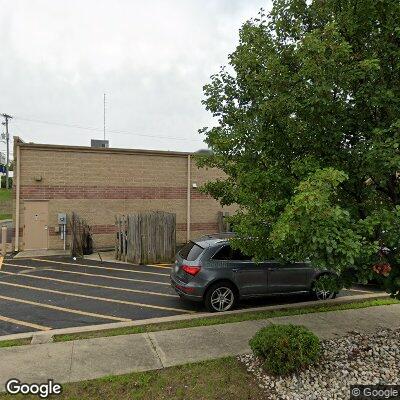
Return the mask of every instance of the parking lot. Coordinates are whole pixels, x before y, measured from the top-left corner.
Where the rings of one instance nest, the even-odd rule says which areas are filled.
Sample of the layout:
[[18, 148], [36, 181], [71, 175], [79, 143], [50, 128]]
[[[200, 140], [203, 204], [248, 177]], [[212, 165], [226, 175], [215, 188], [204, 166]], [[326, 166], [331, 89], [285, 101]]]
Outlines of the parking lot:
[[[0, 270], [0, 336], [16, 333], [118, 322], [123, 322], [199, 312], [204, 310], [202, 305], [183, 302], [171, 288], [169, 282], [169, 264], [153, 265], [135, 265], [87, 260], [74, 261], [69, 258], [58, 258], [19, 259], [5, 259]], [[272, 304], [280, 304], [307, 300], [306, 296], [292, 295], [267, 298], [242, 302], [239, 307], [250, 307]], [[363, 289], [341, 291], [340, 296], [349, 296], [365, 291]]]

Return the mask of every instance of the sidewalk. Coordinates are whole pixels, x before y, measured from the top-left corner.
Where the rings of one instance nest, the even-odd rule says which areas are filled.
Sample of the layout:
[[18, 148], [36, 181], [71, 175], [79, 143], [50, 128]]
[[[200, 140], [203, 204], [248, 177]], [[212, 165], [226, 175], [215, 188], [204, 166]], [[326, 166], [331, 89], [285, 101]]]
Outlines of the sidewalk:
[[100, 338], [66, 342], [30, 345], [0, 349], [0, 391], [4, 391], [5, 382], [11, 378], [17, 378], [24, 382], [45, 382], [50, 378], [61, 383], [92, 379], [108, 375], [115, 375], [148, 370], [227, 356], [233, 356], [249, 351], [248, 341], [257, 330], [269, 324], [287, 323], [300, 324], [307, 326], [321, 338], [330, 338], [343, 335], [350, 331], [371, 332], [384, 328], [400, 328], [400, 304], [393, 305], [283, 317], [261, 320], [173, 330], [131, 335]]
[[70, 255], [70, 251], [68, 250], [48, 250], [42, 249], [44, 250], [27, 250], [18, 252], [14, 257], [15, 259], [24, 258], [46, 257], [51, 256], [66, 256]]

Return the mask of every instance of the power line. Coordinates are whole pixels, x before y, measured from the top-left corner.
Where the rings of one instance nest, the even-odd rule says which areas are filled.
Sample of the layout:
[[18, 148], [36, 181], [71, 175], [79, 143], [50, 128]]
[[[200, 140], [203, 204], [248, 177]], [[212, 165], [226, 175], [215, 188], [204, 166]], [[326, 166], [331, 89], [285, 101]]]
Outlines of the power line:
[[[104, 129], [73, 124], [69, 124], [57, 122], [26, 118], [15, 116], [14, 115], [14, 119], [22, 121], [37, 123], [51, 125], [63, 126], [64, 127], [78, 129], [93, 131], [101, 132], [105, 132], [105, 129]], [[108, 130], [109, 133], [125, 135], [145, 137], [162, 139], [175, 140], [183, 140], [187, 141], [189, 140], [193, 140], [193, 138], [175, 137], [155, 135], [151, 135], [135, 133], [130, 132], [126, 131], [114, 130]]]

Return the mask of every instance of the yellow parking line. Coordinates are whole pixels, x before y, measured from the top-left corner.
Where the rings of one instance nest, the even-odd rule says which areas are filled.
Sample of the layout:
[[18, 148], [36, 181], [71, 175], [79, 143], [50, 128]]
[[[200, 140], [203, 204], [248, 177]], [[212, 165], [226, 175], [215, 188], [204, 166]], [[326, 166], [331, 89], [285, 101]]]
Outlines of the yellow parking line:
[[0, 314], [0, 321], [2, 321], [17, 325], [25, 326], [36, 329], [44, 331], [46, 331], [53, 329], [49, 327], [36, 324], [27, 322], [25, 321], [18, 320], [4, 316], [1, 316]]
[[166, 269], [170, 270], [171, 268], [171, 264], [146, 264], [146, 266], [159, 268]]
[[[129, 278], [111, 276], [99, 274], [94, 274], [75, 271], [65, 270], [49, 267], [48, 270], [50, 270], [64, 273], [82, 275], [96, 277], [100, 277], [108, 279], [137, 282], [141, 283], [158, 284], [156, 285], [170, 286], [170, 283], [161, 282], [145, 280]], [[4, 263], [4, 265], [10, 266], [14, 266], [19, 268], [34, 269], [38, 269], [35, 267], [28, 266], [16, 264]]]
[[108, 302], [115, 303], [130, 305], [141, 307], [159, 309], [169, 311], [176, 311], [186, 313], [193, 313], [194, 311], [185, 310], [176, 308], [153, 305], [128, 301], [93, 296], [67, 292], [49, 289], [40, 288], [32, 286], [18, 284], [0, 281], [0, 285], [5, 285], [33, 290], [45, 292], [50, 293], [61, 294], [67, 296], [77, 297], [91, 299]]
[[21, 299], [0, 295], [0, 299], [8, 300], [9, 301], [27, 304], [41, 307], [74, 314], [89, 316], [104, 319], [113, 320], [121, 322], [128, 322], [133, 321], [130, 319], [117, 317], [95, 313], [87, 312], [79, 310], [61, 307], [27, 300]]
[[0, 256], [0, 271], [3, 263], [3, 261], [4, 257], [2, 256]]
[[114, 268], [99, 266], [83, 264], [75, 263], [64, 262], [48, 260], [40, 259], [36, 258], [32, 258], [32, 260], [43, 262], [60, 264], [69, 265], [79, 266], [84, 267], [91, 268], [108, 270], [117, 271], [121, 271], [134, 273], [147, 274], [163, 276], [169, 276], [169, 274], [160, 273], [147, 271], [137, 271], [130, 269]]
[[[84, 286], [101, 288], [115, 290], [125, 291], [129, 292], [145, 294], [149, 294], [159, 296], [171, 297], [176, 298], [178, 295], [160, 293], [158, 292], [147, 291], [125, 288], [124, 288], [94, 284], [79, 282], [72, 281], [55, 278], [39, 276], [35, 275], [24, 274], [23, 276], [25, 277], [52, 281], [77, 285]], [[4, 274], [17, 276], [21, 276], [20, 274], [9, 272], [4, 271], [0, 271], [0, 274]]]

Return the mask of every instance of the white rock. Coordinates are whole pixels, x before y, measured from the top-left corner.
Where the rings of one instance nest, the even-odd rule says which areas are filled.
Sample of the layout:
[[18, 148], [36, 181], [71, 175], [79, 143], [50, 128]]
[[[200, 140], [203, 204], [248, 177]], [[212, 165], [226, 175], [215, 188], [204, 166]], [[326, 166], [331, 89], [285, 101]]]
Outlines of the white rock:
[[322, 357], [320, 362], [303, 370], [285, 377], [270, 376], [262, 369], [260, 360], [250, 354], [242, 355], [237, 358], [245, 365], [248, 371], [254, 374], [260, 385], [266, 392], [267, 399], [309, 400], [332, 399], [342, 400], [348, 398], [350, 384], [365, 383], [400, 384], [400, 376], [398, 372], [400, 368], [400, 329], [396, 330], [382, 330], [377, 333], [369, 335], [362, 335], [357, 332], [352, 332], [346, 337], [322, 341]]

